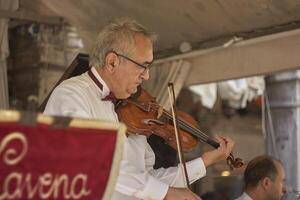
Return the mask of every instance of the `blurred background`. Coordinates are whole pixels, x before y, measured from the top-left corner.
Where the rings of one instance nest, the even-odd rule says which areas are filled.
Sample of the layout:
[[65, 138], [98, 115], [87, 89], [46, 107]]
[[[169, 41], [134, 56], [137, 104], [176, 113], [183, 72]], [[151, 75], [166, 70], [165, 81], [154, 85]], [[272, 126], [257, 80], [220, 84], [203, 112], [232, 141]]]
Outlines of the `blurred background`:
[[[295, 199], [297, 191], [300, 191], [300, 138], [299, 134], [300, 78], [300, 28], [300, 0], [225, 0], [194, 0], [186, 1], [180, 0], [150, 1], [128, 0], [124, 1], [114, 0], [0, 0], [0, 9], [1, 44], [0, 53], [0, 109], [8, 109], [23, 110], [27, 108], [27, 98], [34, 95], [40, 105], [78, 53], [88, 54], [98, 33], [105, 24], [118, 17], [131, 17], [158, 34], [159, 38], [155, 46], [155, 62], [151, 72], [151, 80], [143, 85], [166, 110], [170, 108], [166, 89], [168, 81], [174, 83], [178, 109], [188, 113], [193, 116], [201, 130], [212, 137], [217, 134], [231, 137], [236, 141], [235, 156], [247, 161], [258, 155], [269, 154], [281, 160], [285, 166], [288, 186], [291, 190], [285, 199]], [[193, 190], [205, 199], [232, 199], [240, 195], [243, 189], [243, 169], [230, 171], [226, 163], [221, 163], [209, 168], [206, 177], [193, 184]], [[162, 147], [171, 158], [158, 155], [157, 167], [176, 164], [176, 152], [166, 147]], [[203, 149], [210, 148], [207, 144], [200, 143], [196, 149], [185, 156], [189, 159], [198, 156]], [[150, 138], [150, 143], [155, 146], [162, 146], [159, 138]]]

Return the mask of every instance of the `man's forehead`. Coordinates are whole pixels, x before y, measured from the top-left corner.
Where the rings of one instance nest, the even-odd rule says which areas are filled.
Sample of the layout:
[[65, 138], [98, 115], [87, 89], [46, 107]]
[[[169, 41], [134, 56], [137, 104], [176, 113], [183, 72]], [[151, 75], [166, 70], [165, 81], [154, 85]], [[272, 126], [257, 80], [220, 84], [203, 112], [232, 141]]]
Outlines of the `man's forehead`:
[[283, 177], [281, 178], [285, 178], [285, 172], [284, 167], [281, 162], [275, 161], [275, 165], [279, 175]]
[[141, 34], [136, 34], [134, 38], [135, 38], [136, 49], [136, 53], [143, 56], [147, 60], [144, 60], [145, 62], [150, 63], [153, 61], [153, 50], [152, 43], [151, 39]]
[[134, 39], [137, 45], [138, 44], [142, 44], [149, 48], [149, 47], [152, 48], [152, 40], [148, 37], [145, 36], [145, 35], [138, 33], [136, 34], [134, 34]]

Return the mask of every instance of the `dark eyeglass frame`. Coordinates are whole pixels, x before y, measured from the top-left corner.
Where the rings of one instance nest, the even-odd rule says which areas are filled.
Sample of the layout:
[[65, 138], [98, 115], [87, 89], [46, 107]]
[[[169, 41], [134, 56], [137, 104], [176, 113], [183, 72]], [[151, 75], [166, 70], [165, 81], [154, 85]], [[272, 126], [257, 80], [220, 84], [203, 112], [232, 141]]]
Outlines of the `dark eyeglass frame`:
[[152, 65], [153, 61], [146, 66], [137, 62], [130, 58], [124, 55], [118, 53], [114, 51], [109, 51], [112, 53], [116, 54], [116, 55], [125, 59], [135, 64], [144, 69], [143, 73], [148, 72], [150, 69]]

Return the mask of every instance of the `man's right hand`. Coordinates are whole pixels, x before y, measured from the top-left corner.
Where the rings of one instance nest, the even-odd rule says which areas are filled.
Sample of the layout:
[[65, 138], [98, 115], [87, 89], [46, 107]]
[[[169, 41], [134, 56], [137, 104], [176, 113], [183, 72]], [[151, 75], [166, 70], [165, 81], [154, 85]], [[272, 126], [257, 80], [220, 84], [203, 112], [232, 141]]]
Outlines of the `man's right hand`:
[[165, 200], [201, 200], [201, 198], [199, 197], [194, 193], [187, 188], [174, 188], [170, 187], [164, 199]]

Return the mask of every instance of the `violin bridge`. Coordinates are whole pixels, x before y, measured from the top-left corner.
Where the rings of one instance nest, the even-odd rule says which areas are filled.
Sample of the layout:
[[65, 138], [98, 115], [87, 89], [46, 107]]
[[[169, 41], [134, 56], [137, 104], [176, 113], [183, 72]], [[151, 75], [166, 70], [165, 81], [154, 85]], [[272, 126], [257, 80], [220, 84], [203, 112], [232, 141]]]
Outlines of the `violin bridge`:
[[163, 112], [163, 107], [161, 105], [158, 110], [157, 119], [158, 119], [162, 116]]

